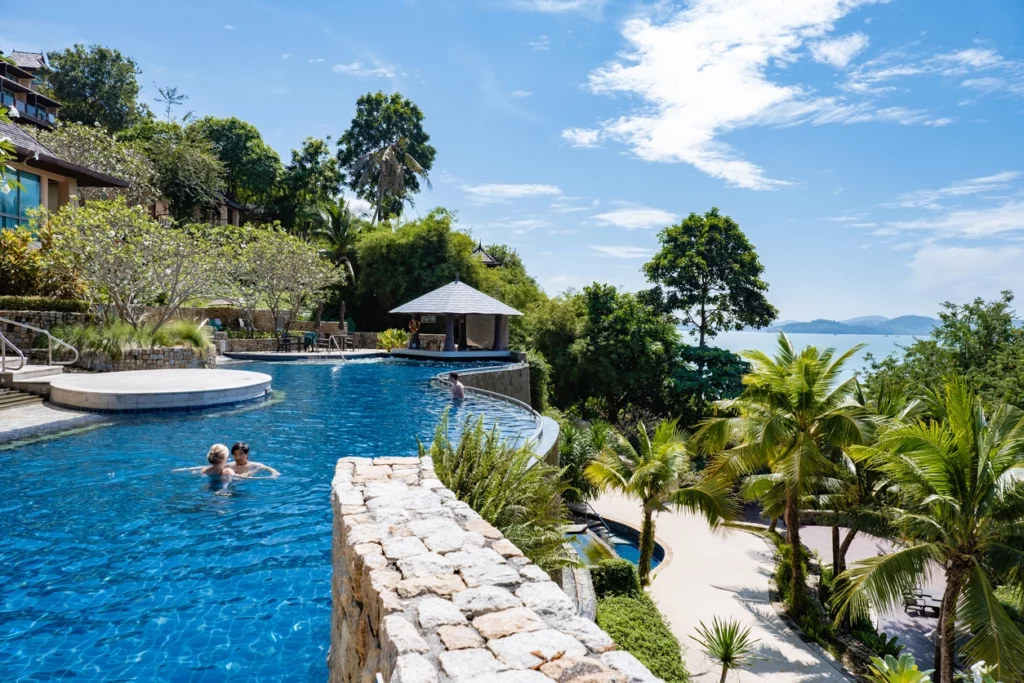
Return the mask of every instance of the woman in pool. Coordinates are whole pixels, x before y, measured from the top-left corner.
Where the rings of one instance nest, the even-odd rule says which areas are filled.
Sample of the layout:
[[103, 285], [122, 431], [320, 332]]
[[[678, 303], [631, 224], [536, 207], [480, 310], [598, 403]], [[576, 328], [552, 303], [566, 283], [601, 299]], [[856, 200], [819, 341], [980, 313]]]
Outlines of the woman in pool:
[[210, 449], [207, 456], [209, 466], [200, 469], [200, 473], [213, 477], [218, 477], [228, 479], [235, 474], [234, 470], [227, 466], [228, 450], [226, 446], [222, 444], [214, 444]]
[[230, 465], [236, 475], [243, 477], [249, 477], [258, 472], [264, 470], [268, 472], [271, 478], [275, 478], [281, 475], [276, 469], [258, 462], [249, 460], [249, 446], [244, 442], [238, 442], [233, 445], [231, 449], [231, 455], [235, 461]]

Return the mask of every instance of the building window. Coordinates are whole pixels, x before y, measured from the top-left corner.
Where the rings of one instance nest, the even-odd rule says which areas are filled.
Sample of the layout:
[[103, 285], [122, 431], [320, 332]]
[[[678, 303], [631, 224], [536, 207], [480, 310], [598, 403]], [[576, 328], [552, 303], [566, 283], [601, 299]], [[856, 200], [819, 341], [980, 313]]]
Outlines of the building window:
[[9, 166], [6, 170], [7, 177], [17, 181], [22, 185], [21, 189], [14, 188], [6, 194], [0, 193], [0, 228], [14, 228], [28, 223], [28, 210], [39, 207], [41, 203], [41, 179], [39, 175], [12, 169]]

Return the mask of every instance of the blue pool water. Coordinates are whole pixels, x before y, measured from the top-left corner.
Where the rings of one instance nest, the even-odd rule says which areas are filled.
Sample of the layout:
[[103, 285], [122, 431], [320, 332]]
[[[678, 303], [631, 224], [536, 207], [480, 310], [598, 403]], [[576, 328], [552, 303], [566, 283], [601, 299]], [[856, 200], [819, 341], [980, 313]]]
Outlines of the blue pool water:
[[[345, 363], [253, 364], [238, 367], [272, 374], [275, 400], [211, 413], [130, 416], [108, 426], [0, 450], [0, 677], [4, 682], [49, 680], [210, 682], [229, 681], [325, 681], [330, 612], [330, 522], [329, 485], [335, 461], [342, 456], [415, 455], [417, 435], [428, 443], [441, 412], [451, 403], [446, 393], [428, 386], [430, 376], [456, 366], [395, 361], [357, 361]], [[211, 443], [249, 442], [253, 459], [279, 468], [282, 478], [241, 481], [222, 487], [194, 474], [170, 472], [172, 468], [200, 465]], [[482, 412], [509, 437], [530, 433], [534, 424], [528, 414], [501, 402], [471, 397], [452, 415], [453, 423]]]

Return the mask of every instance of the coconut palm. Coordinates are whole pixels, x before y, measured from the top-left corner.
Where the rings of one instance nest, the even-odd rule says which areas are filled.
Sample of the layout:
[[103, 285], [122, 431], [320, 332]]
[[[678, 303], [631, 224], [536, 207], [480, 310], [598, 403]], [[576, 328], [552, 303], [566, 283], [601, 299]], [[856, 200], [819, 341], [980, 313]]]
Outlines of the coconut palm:
[[857, 385], [853, 378], [841, 382], [844, 364], [860, 349], [859, 345], [838, 356], [832, 348], [822, 351], [810, 346], [798, 354], [786, 335], [779, 333], [777, 355], [773, 358], [760, 351], [749, 351], [741, 355], [751, 363], [751, 371], [743, 377], [744, 391], [738, 398], [717, 402], [719, 408], [737, 413], [736, 417], [710, 419], [703, 424], [697, 439], [712, 456], [707, 475], [729, 482], [743, 479], [742, 493], [746, 499], [763, 499], [782, 510], [791, 562], [790, 609], [798, 615], [805, 609], [805, 584], [799, 528], [801, 510], [805, 507], [808, 496], [840, 490], [842, 485], [834, 461], [836, 453], [845, 446], [863, 442], [869, 425], [864, 417], [864, 409], [852, 399]]
[[402, 202], [412, 200], [406, 193], [405, 181], [407, 172], [411, 172], [421, 178], [428, 188], [432, 188], [425, 168], [407, 151], [408, 141], [404, 138], [400, 138], [377, 149], [367, 152], [358, 159], [353, 166], [354, 173], [358, 175], [358, 186], [375, 185], [375, 202], [373, 220], [376, 223], [387, 218], [391, 213], [400, 213]]
[[863, 618], [871, 608], [881, 611], [901, 605], [903, 596], [922, 583], [931, 571], [942, 571], [947, 581], [940, 609], [935, 665], [941, 683], [953, 683], [957, 628], [964, 628], [973, 634], [962, 650], [968, 659], [990, 661], [1000, 679], [1018, 680], [1024, 673], [1024, 637], [995, 596], [993, 584], [998, 581], [1018, 590], [1024, 589], [1024, 416], [1015, 406], [998, 406], [987, 418], [980, 401], [964, 379], [952, 379], [945, 384], [941, 420], [917, 420], [882, 434], [875, 446], [851, 450], [853, 457], [879, 470], [893, 482], [897, 496], [885, 511], [904, 546], [893, 553], [859, 562], [843, 574], [844, 584], [835, 599], [841, 617], [846, 611]]
[[579, 425], [567, 420], [562, 426], [559, 447], [559, 463], [563, 470], [562, 478], [568, 487], [563, 497], [567, 504], [579, 506], [597, 496], [598, 490], [585, 475], [586, 469], [601, 452], [611, 443], [615, 430], [609, 423], [596, 420], [587, 425]]
[[871, 683], [931, 683], [930, 677], [932, 670], [920, 671], [912, 655], [904, 654], [898, 658], [888, 655], [884, 658], [872, 657], [866, 677]]
[[636, 425], [630, 439], [621, 434], [615, 434], [610, 445], [603, 450], [585, 470], [585, 475], [598, 489], [616, 491], [640, 501], [643, 515], [640, 537], [639, 573], [642, 585], [648, 585], [655, 542], [655, 513], [670, 509], [683, 509], [702, 514], [711, 526], [734, 516], [735, 507], [725, 488], [713, 482], [702, 480], [693, 473], [686, 433], [680, 430], [676, 420], [663, 420], [651, 435], [642, 421]]
[[710, 628], [701, 621], [696, 628], [697, 636], [690, 636], [691, 639], [700, 644], [709, 658], [722, 666], [720, 683], [725, 683], [729, 671], [742, 669], [749, 665], [753, 659], [752, 647], [760, 639], [752, 639], [750, 627], [742, 628], [737, 620], [721, 621], [715, 617]]
[[[345, 270], [349, 286], [354, 282], [355, 274], [351, 256], [354, 251], [356, 241], [365, 226], [365, 222], [354, 215], [342, 196], [331, 202], [324, 202], [308, 207], [305, 211], [312, 226], [312, 235], [320, 240], [324, 246], [324, 255]], [[340, 306], [340, 321], [345, 321], [345, 303], [342, 299]]]

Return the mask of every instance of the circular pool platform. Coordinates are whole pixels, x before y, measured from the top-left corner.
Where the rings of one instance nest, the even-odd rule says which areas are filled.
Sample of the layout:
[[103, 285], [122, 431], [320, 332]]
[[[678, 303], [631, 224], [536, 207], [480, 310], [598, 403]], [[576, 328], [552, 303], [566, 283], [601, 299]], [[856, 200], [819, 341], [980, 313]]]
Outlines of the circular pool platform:
[[167, 410], [188, 410], [248, 401], [268, 396], [272, 377], [263, 373], [245, 371], [208, 369], [167, 369], [117, 372], [97, 374], [66, 374], [51, 380], [49, 400], [59, 406], [81, 410], [104, 412], [121, 412]]

